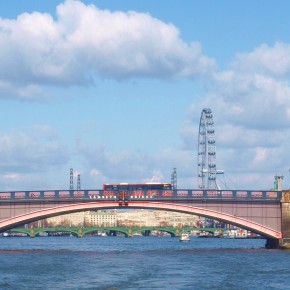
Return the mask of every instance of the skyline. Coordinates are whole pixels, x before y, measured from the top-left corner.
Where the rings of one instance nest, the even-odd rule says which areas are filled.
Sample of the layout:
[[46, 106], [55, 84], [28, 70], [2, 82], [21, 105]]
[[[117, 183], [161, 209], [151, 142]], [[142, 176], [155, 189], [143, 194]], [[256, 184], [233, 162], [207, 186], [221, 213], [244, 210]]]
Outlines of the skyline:
[[31, 0], [21, 2], [13, 0], [8, 3], [0, 3], [0, 62], [0, 100], [2, 112], [0, 118], [0, 185], [2, 191], [69, 188], [69, 169], [74, 168], [75, 174], [81, 174], [82, 188], [101, 188], [103, 183], [161, 181], [169, 183], [173, 167], [177, 168], [178, 188], [197, 188], [197, 149], [199, 118], [203, 108], [211, 108], [214, 117], [216, 136], [217, 168], [225, 170], [224, 182], [231, 189], [272, 189], [276, 173], [285, 175], [281, 188], [289, 188], [290, 168], [289, 146], [290, 130], [290, 90], [289, 85], [290, 63], [289, 4], [285, 1], [250, 2], [234, 3], [225, 0], [215, 4], [208, 1], [186, 1], [181, 4], [175, 0], [169, 1], [160, 1], [157, 7], [154, 1], [54, 1], [35, 3]]

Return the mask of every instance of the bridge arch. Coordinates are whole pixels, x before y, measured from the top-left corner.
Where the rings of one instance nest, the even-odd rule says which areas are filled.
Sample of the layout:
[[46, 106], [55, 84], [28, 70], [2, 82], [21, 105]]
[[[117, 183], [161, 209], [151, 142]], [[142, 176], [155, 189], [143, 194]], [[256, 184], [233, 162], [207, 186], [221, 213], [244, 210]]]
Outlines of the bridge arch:
[[[95, 228], [84, 230], [82, 231], [84, 237], [87, 234], [92, 233], [98, 231], [109, 231], [113, 230], [109, 227], [95, 227]], [[115, 230], [113, 231], [118, 232], [124, 234], [127, 238], [129, 234], [127, 230], [126, 232], [126, 229], [123, 229], [119, 227], [118, 229], [118, 227], [113, 229]]]
[[73, 227], [75, 228], [14, 228], [12, 232], [15, 233], [23, 233], [27, 235], [28, 236], [33, 237], [37, 236], [41, 233], [58, 232], [66, 232], [78, 237], [79, 236], [79, 232], [77, 231], [80, 229]]
[[145, 231], [152, 231], [157, 230], [161, 232], [164, 232], [170, 234], [171, 237], [175, 237], [177, 233], [176, 232], [174, 228], [172, 227], [157, 227], [151, 226], [153, 227], [143, 227], [137, 228], [137, 227], [132, 230], [132, 234], [142, 233], [140, 232]]
[[[225, 222], [251, 231], [259, 234], [265, 237], [278, 239], [282, 238], [282, 233], [278, 231], [256, 223], [239, 217], [228, 214], [184, 204], [175, 204], [168, 202], [157, 202], [135, 201], [131, 201], [129, 204], [122, 208], [140, 208], [147, 209], [164, 210], [184, 213], [206, 217]], [[81, 211], [100, 209], [116, 209], [120, 208], [119, 203], [115, 201], [104, 201], [100, 202], [80, 203], [68, 205], [62, 205], [52, 208], [44, 209], [24, 214], [7, 219], [0, 222], [0, 232], [11, 229], [20, 225], [49, 217]]]

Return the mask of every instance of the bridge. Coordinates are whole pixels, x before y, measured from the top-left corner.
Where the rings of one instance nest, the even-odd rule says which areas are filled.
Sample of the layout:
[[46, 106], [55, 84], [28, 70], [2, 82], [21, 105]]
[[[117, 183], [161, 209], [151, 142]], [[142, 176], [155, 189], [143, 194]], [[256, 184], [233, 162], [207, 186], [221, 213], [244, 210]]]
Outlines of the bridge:
[[74, 212], [91, 210], [108, 209], [126, 209], [137, 208], [163, 210], [179, 212], [206, 217], [234, 225], [251, 231], [261, 235], [267, 239], [266, 246], [268, 248], [286, 247], [290, 246], [290, 191], [250, 191], [240, 190], [236, 191], [232, 190], [195, 190], [187, 189], [179, 190], [154, 190], [155, 194], [146, 190], [142, 191], [138, 190], [124, 193], [124, 191], [102, 190], [64, 190], [32, 191], [0, 192], [0, 233], [31, 222], [50, 217]]
[[85, 235], [97, 232], [108, 232], [115, 236], [118, 232], [122, 234], [126, 237], [132, 237], [136, 234], [143, 233], [141, 232], [148, 233], [154, 231], [164, 232], [168, 233], [172, 237], [176, 237], [180, 236], [183, 231], [197, 231], [208, 232], [212, 234], [216, 231], [223, 233], [226, 229], [216, 228], [208, 228], [184, 227], [175, 227], [171, 226], [157, 227], [147, 227], [141, 226], [143, 227], [49, 227], [41, 228], [43, 227], [35, 228], [15, 228], [10, 230], [10, 233], [21, 233], [25, 234], [30, 237], [33, 238], [43, 232], [50, 233], [54, 233], [58, 232], [65, 233], [69, 233], [80, 238], [84, 237]]

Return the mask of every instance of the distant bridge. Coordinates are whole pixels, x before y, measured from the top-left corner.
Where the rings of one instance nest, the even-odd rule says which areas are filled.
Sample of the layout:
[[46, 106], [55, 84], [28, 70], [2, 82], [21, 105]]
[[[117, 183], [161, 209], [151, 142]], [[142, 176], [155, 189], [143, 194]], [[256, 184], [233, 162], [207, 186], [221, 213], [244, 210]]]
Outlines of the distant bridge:
[[183, 231], [200, 231], [212, 233], [216, 231], [223, 232], [228, 229], [212, 228], [205, 228], [187, 227], [189, 226], [183, 227], [175, 227], [171, 226], [161, 227], [154, 227], [149, 227], [49, 227], [41, 228], [43, 227], [37, 228], [15, 228], [10, 230], [11, 233], [23, 233], [33, 238], [43, 232], [50, 233], [54, 233], [58, 232], [65, 233], [70, 233], [79, 238], [81, 238], [88, 234], [98, 232], [108, 232], [116, 234], [117, 233], [122, 233], [126, 237], [131, 237], [142, 232], [146, 232], [157, 231], [169, 233], [173, 237], [180, 236]]
[[290, 245], [290, 191], [248, 191], [242, 190], [238, 191], [228, 190], [184, 190], [158, 190], [155, 195], [149, 194], [145, 191], [141, 193], [140, 189], [137, 196], [134, 191], [124, 194], [124, 192], [96, 190], [73, 190], [69, 191], [65, 190], [0, 192], [0, 232], [8, 230], [27, 223], [54, 216], [80, 211], [106, 209], [114, 209], [121, 208], [125, 209], [136, 208], [164, 210], [179, 212], [206, 217], [232, 224], [259, 234], [267, 238], [266, 246], [271, 248]]

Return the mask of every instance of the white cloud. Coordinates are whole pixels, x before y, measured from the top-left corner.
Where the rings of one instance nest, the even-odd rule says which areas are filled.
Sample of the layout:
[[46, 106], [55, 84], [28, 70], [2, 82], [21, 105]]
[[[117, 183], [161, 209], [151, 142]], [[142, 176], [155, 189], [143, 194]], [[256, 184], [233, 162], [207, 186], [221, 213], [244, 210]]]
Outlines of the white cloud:
[[230, 123], [247, 128], [262, 130], [275, 130], [288, 129], [289, 118], [290, 100], [289, 71], [290, 73], [290, 45], [278, 43], [273, 47], [263, 45], [250, 53], [238, 54], [236, 58], [232, 63], [229, 70], [216, 74], [215, 83], [216, 92], [208, 98], [207, 103], [226, 113], [227, 118], [220, 119]]
[[[282, 143], [287, 143], [290, 137], [290, 130], [270, 130], [272, 129], [265, 130], [261, 130], [242, 127], [231, 123], [230, 124], [230, 120], [227, 124], [217, 123], [216, 134], [217, 143], [221, 146], [231, 148], [239, 148], [243, 149], [257, 147], [257, 146], [270, 147], [279, 147]], [[271, 138], [268, 137], [271, 136]]]
[[14, 20], [0, 19], [0, 63], [0, 97], [12, 96], [25, 99], [38, 94], [29, 91], [33, 88], [39, 90], [42, 85], [73, 85], [92, 84], [94, 78], [99, 76], [107, 78], [120, 79], [142, 77], [164, 78], [181, 77], [193, 78], [206, 75], [214, 69], [215, 62], [202, 54], [201, 46], [198, 42], [186, 43], [180, 37], [178, 29], [171, 24], [167, 24], [145, 13], [129, 12], [113, 12], [99, 9], [93, 5], [86, 5], [79, 1], [68, 0], [58, 6], [56, 20], [48, 14], [34, 12], [30, 14], [26, 13], [20, 15]]
[[216, 74], [215, 83], [215, 93], [209, 94], [206, 103], [216, 111], [224, 112], [219, 117], [219, 123], [231, 124], [236, 127], [241, 127], [250, 130], [263, 130], [271, 132], [276, 131], [285, 131], [289, 128], [288, 124], [290, 120], [289, 116], [290, 104], [290, 88], [288, 79], [290, 68], [290, 46], [285, 44], [280, 43], [271, 48], [264, 45], [247, 54], [238, 54], [237, 58], [232, 62], [230, 70]]
[[25, 179], [23, 175], [15, 173], [10, 173], [12, 174], [5, 174], [3, 177], [4, 179], [8, 181], [17, 182], [21, 181], [21, 182]]
[[69, 156], [66, 148], [58, 141], [56, 132], [48, 127], [44, 126], [36, 126], [28, 129], [29, 132], [19, 131], [15, 131], [7, 133], [0, 133], [0, 156], [1, 154], [0, 170], [2, 174], [12, 181], [14, 176], [15, 181], [20, 180], [19, 178], [15, 178], [24, 174], [28, 174], [33, 173], [46, 172], [53, 168], [57, 168], [57, 167], [67, 163]]
[[41, 188], [43, 188], [44, 182], [43, 183], [44, 178], [35, 173], [27, 173], [23, 172], [21, 173], [8, 173], [0, 176], [0, 183], [1, 189], [2, 191], [21, 190], [38, 190]]
[[231, 65], [234, 70], [242, 71], [248, 74], [255, 73], [266, 75], [273, 77], [286, 79], [290, 74], [290, 45], [282, 42], [278, 42], [272, 47], [264, 44], [249, 53], [241, 53], [237, 54], [236, 58]]
[[182, 183], [184, 187], [192, 187], [191, 180], [194, 176], [192, 168], [194, 167], [193, 156], [192, 151], [182, 151], [170, 149], [166, 149], [153, 155], [143, 153], [134, 151], [129, 151], [113, 152], [106, 148], [97, 144], [77, 143], [77, 154], [83, 158], [84, 164], [87, 174], [92, 179], [88, 182], [95, 184], [97, 183], [99, 188], [104, 183], [109, 183], [129, 182], [133, 183], [148, 182], [153, 180], [163, 182], [170, 182], [173, 167], [176, 167], [178, 172], [184, 177]]
[[217, 166], [229, 174], [234, 174], [238, 184], [244, 188], [265, 188], [266, 184], [272, 185], [273, 177], [277, 173], [289, 174], [288, 170], [290, 162], [289, 150], [290, 130], [289, 124], [290, 120], [290, 88], [289, 84], [290, 60], [290, 44], [277, 43], [272, 47], [263, 45], [248, 53], [238, 54], [227, 70], [216, 73], [213, 85], [202, 104], [193, 104], [189, 111], [189, 117], [181, 130], [187, 149], [190, 145], [189, 140], [196, 139], [194, 147], [197, 151], [197, 143], [199, 119], [202, 109], [208, 107], [212, 109], [215, 122], [217, 161]]

